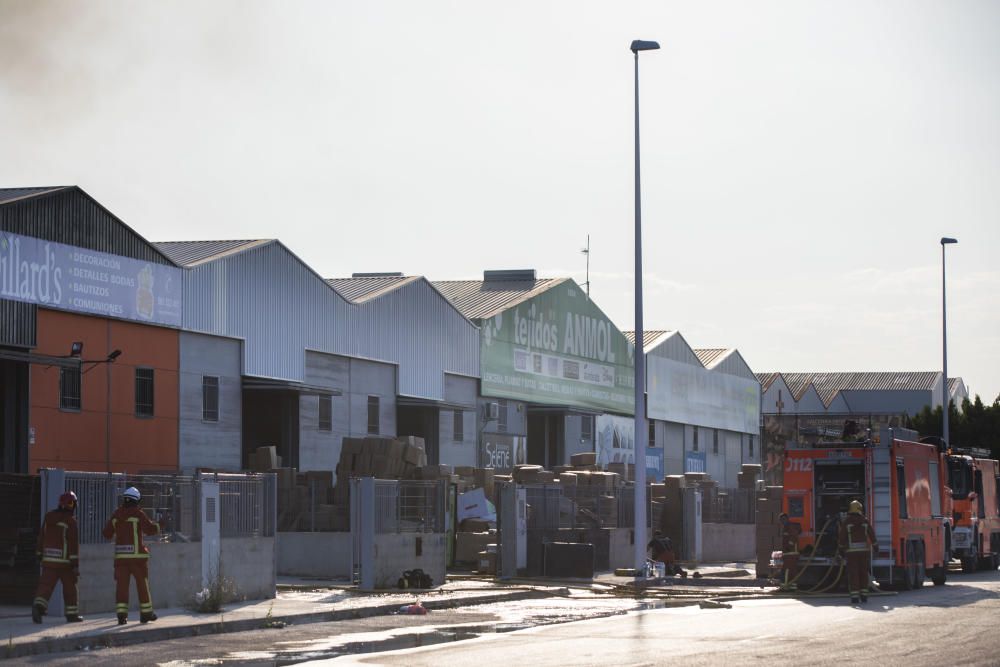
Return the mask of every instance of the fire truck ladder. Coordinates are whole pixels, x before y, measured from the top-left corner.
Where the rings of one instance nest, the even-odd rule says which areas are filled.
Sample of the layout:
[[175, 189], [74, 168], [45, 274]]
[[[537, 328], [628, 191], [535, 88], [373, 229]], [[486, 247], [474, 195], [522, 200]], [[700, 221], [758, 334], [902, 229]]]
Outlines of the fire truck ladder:
[[892, 547], [892, 512], [891, 505], [892, 501], [891, 480], [893, 468], [891, 464], [891, 450], [887, 445], [875, 446], [872, 450], [873, 461], [872, 492], [872, 511], [873, 527], [880, 547], [887, 548]]

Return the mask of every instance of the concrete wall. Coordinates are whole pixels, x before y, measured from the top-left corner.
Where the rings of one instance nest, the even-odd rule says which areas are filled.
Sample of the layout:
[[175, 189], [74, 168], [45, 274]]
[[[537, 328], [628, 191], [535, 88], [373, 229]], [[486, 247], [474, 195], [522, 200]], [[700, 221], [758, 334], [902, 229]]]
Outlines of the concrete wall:
[[[658, 431], [658, 442], [663, 442], [665, 475], [683, 474], [684, 450], [684, 425], [671, 422], [661, 422], [657, 421]], [[662, 432], [662, 440], [659, 439]]]
[[277, 569], [279, 575], [341, 579], [349, 579], [351, 574], [351, 533], [347, 532], [278, 532], [277, 537]]
[[[193, 603], [194, 595], [202, 589], [201, 570], [203, 544], [199, 542], [154, 543], [150, 543], [149, 580], [154, 608], [187, 607]], [[248, 599], [266, 599], [275, 597], [274, 538], [226, 538], [221, 541], [221, 560], [223, 576], [232, 580], [239, 595]], [[112, 546], [108, 544], [82, 544], [80, 548], [80, 573], [79, 589], [81, 614], [115, 613], [114, 561]], [[130, 609], [137, 614], [138, 602], [133, 583], [130, 589]]]
[[609, 534], [609, 569], [612, 570], [619, 568], [630, 568], [635, 566], [634, 530], [630, 528], [612, 528], [608, 530]]
[[480, 416], [480, 429], [486, 432], [503, 434], [527, 436], [527, 409], [525, 403], [513, 400], [506, 400], [506, 410], [507, 426], [505, 430], [498, 429], [499, 420], [483, 421], [487, 404], [493, 402], [498, 402], [502, 411], [505, 399], [487, 398], [478, 398], [478, 412]]
[[[195, 593], [201, 589], [201, 543], [152, 543], [148, 545], [152, 554], [149, 563], [149, 579], [154, 610], [172, 607], [184, 607], [192, 603]], [[115, 593], [113, 552], [111, 544], [85, 544], [80, 546], [80, 571], [79, 590], [81, 615], [115, 612]], [[133, 583], [130, 589], [130, 608], [135, 615], [138, 611], [138, 602]]]
[[[198, 467], [237, 471], [241, 468], [242, 397], [241, 388], [241, 341], [237, 340], [181, 331], [180, 342], [179, 389], [180, 393], [179, 454], [179, 465], [182, 470], [191, 472]], [[204, 421], [203, 416], [203, 379], [206, 375], [219, 378], [219, 421]]]
[[221, 540], [220, 563], [223, 577], [233, 580], [239, 597], [254, 600], [274, 598], [276, 593], [276, 537], [244, 537], [242, 538], [226, 538]]
[[718, 562], [751, 561], [756, 558], [756, 543], [755, 524], [702, 523], [702, 562]]
[[568, 464], [572, 455], [578, 453], [596, 451], [594, 439], [596, 427], [596, 419], [592, 416], [585, 417], [591, 420], [591, 429], [590, 436], [585, 439], [583, 432], [583, 415], [567, 415], [564, 419], [564, 459], [563, 463]]
[[[434, 587], [445, 583], [446, 565], [446, 535], [434, 533], [419, 534], [413, 533], [375, 534], [375, 588], [396, 588], [397, 581], [404, 571], [419, 568], [431, 576]], [[417, 556], [417, 543], [419, 539], [421, 555]]]

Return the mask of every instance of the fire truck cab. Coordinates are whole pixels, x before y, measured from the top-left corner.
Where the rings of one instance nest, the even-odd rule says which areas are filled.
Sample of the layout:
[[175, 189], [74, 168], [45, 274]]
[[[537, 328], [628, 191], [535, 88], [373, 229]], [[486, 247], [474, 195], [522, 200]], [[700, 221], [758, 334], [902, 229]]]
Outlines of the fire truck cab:
[[937, 585], [945, 584], [949, 557], [946, 548], [947, 530], [950, 519], [945, 513], [950, 507], [943, 456], [935, 446], [916, 442], [916, 432], [885, 428], [877, 437], [862, 442], [815, 445], [807, 449], [789, 448], [785, 453], [783, 507], [791, 522], [798, 522], [802, 529], [800, 566], [812, 571], [802, 574], [802, 585], [827, 577], [837, 563], [839, 526], [852, 499], [862, 501], [867, 518], [876, 534], [880, 550], [872, 555], [873, 576], [880, 584], [905, 589], [921, 587], [928, 576]]
[[1000, 465], [996, 459], [978, 458], [969, 454], [988, 454], [984, 451], [967, 450], [961, 453], [949, 452], [947, 459], [949, 484], [952, 488], [954, 499], [953, 518], [954, 526], [952, 534], [951, 550], [953, 555], [961, 560], [963, 572], [970, 572], [980, 569], [996, 569], [1000, 564], [1000, 497], [998, 493], [998, 477], [1000, 473]]

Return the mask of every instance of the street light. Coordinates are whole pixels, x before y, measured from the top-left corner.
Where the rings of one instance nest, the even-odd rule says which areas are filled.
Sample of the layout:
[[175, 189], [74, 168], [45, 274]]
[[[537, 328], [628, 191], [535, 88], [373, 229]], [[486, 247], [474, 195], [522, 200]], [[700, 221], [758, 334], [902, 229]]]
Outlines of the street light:
[[943, 419], [942, 438], [946, 447], [950, 446], [949, 433], [949, 411], [950, 397], [947, 366], [947, 341], [946, 308], [945, 255], [945, 247], [949, 244], [957, 244], [957, 239], [942, 236], [940, 240], [942, 251], [942, 334], [943, 356], [943, 384], [942, 391]]
[[635, 201], [634, 205], [635, 289], [634, 402], [635, 491], [634, 498], [635, 505], [634, 516], [635, 577], [639, 578], [646, 561], [646, 451], [647, 431], [645, 415], [645, 365], [643, 333], [642, 268], [641, 225], [639, 115], [639, 52], [660, 49], [659, 44], [654, 41], [634, 40], [629, 47], [634, 55], [634, 161]]

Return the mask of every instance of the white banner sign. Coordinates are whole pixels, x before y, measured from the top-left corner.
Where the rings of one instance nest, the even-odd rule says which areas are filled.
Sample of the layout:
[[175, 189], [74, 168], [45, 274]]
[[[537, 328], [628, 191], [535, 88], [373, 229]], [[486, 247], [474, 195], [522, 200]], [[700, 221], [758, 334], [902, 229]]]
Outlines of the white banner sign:
[[669, 359], [647, 355], [647, 413], [649, 418], [680, 423], [754, 434], [759, 433], [760, 415], [760, 385], [758, 381], [717, 372]]

